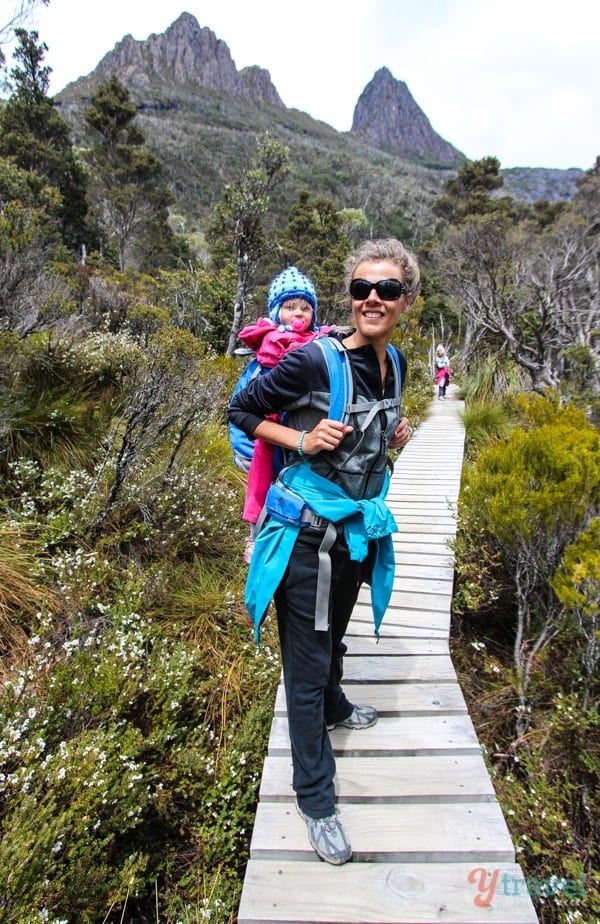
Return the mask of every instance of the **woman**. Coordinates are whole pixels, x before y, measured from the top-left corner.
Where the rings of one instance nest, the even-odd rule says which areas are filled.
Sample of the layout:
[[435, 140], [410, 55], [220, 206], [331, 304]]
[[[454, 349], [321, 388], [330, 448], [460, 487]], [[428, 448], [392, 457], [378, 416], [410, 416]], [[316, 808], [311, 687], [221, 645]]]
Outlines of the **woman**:
[[[279, 488], [304, 502], [299, 522], [290, 527], [272, 515], [258, 537], [248, 576], [247, 597], [256, 622], [264, 618], [265, 600], [254, 606], [256, 588], [268, 586], [268, 573], [276, 575], [274, 595], [282, 657], [297, 808], [306, 823], [310, 843], [321, 858], [332, 864], [344, 864], [352, 855], [351, 846], [335, 811], [335, 762], [328, 732], [337, 725], [359, 730], [375, 725], [377, 713], [373, 706], [351, 704], [342, 690], [344, 635], [362, 582], [370, 581], [373, 597], [386, 588], [388, 600], [394, 571], [390, 535], [396, 527], [383, 501], [389, 478], [388, 450], [403, 448], [411, 437], [407, 419], [402, 417], [394, 367], [400, 368], [403, 385], [407, 361], [401, 352], [392, 362], [390, 340], [400, 317], [410, 309], [419, 290], [419, 268], [413, 255], [396, 239], [366, 241], [348, 261], [346, 268], [354, 327], [351, 334], [337, 333], [349, 360], [354, 393], [346, 422], [329, 418], [329, 373], [318, 340], [290, 353], [267, 375], [259, 378], [231, 400], [229, 416], [245, 432], [283, 447], [289, 467], [282, 472]], [[266, 418], [286, 411], [285, 425]]]

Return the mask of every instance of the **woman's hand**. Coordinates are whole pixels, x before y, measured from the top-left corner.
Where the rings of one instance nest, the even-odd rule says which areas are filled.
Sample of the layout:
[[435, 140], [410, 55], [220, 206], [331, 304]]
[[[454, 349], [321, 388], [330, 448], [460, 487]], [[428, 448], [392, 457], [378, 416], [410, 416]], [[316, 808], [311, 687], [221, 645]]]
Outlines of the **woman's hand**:
[[328, 451], [336, 449], [342, 441], [345, 436], [353, 430], [352, 426], [346, 425], [339, 421], [328, 419], [322, 419], [313, 429], [305, 434], [302, 445], [302, 450], [305, 455], [313, 455], [323, 450]]
[[399, 449], [405, 446], [411, 438], [412, 430], [408, 422], [408, 418], [402, 418], [397, 427], [389, 444], [389, 448], [394, 449]]

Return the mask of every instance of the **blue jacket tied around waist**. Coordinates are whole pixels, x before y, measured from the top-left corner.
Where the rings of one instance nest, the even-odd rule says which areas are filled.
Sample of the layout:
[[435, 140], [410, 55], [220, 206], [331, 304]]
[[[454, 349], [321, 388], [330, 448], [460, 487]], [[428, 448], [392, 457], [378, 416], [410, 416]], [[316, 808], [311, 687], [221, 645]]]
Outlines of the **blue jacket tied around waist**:
[[[397, 531], [397, 525], [385, 502], [390, 477], [388, 472], [380, 494], [372, 499], [354, 500], [339, 486], [312, 471], [308, 461], [285, 468], [279, 475], [280, 481], [303, 499], [308, 511], [329, 523], [328, 532], [333, 531], [327, 544], [327, 533], [319, 555], [320, 569], [315, 618], [315, 629], [327, 629], [328, 614], [330, 562], [328, 552], [336, 536], [335, 528], [330, 525], [343, 523], [343, 532], [352, 560], [364, 561], [368, 555], [370, 542], [374, 543], [374, 559], [371, 580], [371, 602], [373, 613], [375, 634], [379, 635], [379, 629], [391, 596], [395, 565], [391, 534]], [[259, 641], [260, 629], [270, 603], [285, 573], [299, 530], [307, 527], [281, 522], [272, 517], [267, 520], [257, 538], [247, 577], [245, 597], [246, 606], [254, 626], [256, 640]]]

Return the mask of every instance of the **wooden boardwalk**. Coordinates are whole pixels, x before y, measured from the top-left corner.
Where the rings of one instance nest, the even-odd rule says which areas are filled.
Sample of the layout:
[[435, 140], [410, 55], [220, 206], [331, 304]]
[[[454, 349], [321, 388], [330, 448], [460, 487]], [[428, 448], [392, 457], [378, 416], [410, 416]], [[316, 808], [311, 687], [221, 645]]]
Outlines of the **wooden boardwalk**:
[[397, 567], [391, 604], [384, 619], [379, 642], [374, 638], [368, 588], [362, 591], [349, 627], [344, 686], [351, 700], [376, 706], [381, 717], [373, 728], [357, 731], [338, 728], [331, 733], [336, 755], [338, 810], [353, 847], [353, 861], [338, 868], [320, 861], [308, 843], [305, 823], [296, 812], [291, 784], [291, 764], [284, 691], [279, 687], [238, 917], [239, 924], [434, 924], [534, 924], [538, 921], [464, 701], [449, 654], [449, 630], [454, 558], [449, 544], [456, 532], [455, 512], [463, 458], [462, 405], [451, 386], [447, 401], [433, 401], [430, 412], [397, 462], [388, 501], [400, 529], [394, 537]]

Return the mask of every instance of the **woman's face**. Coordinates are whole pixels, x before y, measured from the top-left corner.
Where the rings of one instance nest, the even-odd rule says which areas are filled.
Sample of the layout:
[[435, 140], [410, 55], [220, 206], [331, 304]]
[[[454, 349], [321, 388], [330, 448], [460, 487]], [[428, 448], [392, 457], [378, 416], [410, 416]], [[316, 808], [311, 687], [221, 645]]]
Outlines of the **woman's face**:
[[[402, 294], [395, 298], [381, 297], [373, 286], [367, 295], [359, 297], [352, 296], [352, 309], [354, 322], [358, 336], [364, 343], [379, 342], [389, 342], [394, 328], [402, 315], [408, 311], [412, 305], [412, 295]], [[397, 280], [404, 284], [403, 275], [395, 263], [388, 261], [365, 261], [356, 267], [352, 279], [365, 280], [373, 285], [382, 280]]]

